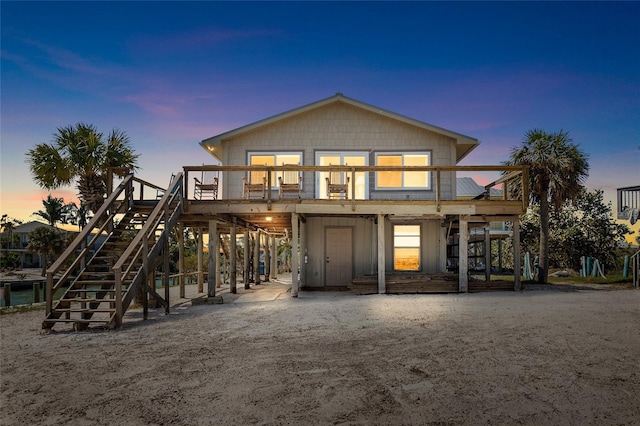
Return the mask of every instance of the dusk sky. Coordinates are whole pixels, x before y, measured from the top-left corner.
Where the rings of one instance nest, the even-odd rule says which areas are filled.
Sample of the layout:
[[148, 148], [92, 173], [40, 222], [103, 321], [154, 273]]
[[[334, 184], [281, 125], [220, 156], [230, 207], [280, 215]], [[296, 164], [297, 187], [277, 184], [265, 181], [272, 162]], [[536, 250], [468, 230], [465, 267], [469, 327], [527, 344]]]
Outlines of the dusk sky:
[[[92, 123], [106, 134], [115, 126], [127, 133], [140, 156], [141, 178], [165, 186], [171, 174], [185, 167], [214, 161], [198, 144], [202, 139], [342, 92], [345, 96], [479, 139], [482, 144], [464, 160], [463, 165], [500, 165], [528, 129], [566, 130], [589, 156], [591, 169], [587, 187], [605, 190], [606, 199], [615, 200], [615, 188], [640, 183], [640, 2], [537, 3], [431, 2], [284, 3], [158, 2], [1, 2], [1, 134], [0, 213], [25, 220], [35, 220], [31, 213], [42, 208], [41, 200], [48, 194], [33, 182], [24, 154], [37, 143], [50, 142], [57, 128], [80, 122]], [[52, 192], [70, 202], [75, 199], [75, 187]]]

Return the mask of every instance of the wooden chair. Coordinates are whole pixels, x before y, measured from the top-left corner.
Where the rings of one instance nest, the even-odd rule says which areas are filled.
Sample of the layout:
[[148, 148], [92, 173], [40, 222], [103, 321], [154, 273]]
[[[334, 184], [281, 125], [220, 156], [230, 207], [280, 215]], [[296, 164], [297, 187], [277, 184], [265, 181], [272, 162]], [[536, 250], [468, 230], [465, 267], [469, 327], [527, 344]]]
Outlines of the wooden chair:
[[279, 185], [279, 199], [283, 199], [286, 193], [290, 193], [297, 194], [297, 198], [300, 199], [301, 198], [301, 194], [303, 178], [302, 174], [298, 171], [284, 171], [281, 176], [278, 177]]
[[[262, 174], [262, 178], [258, 177], [255, 181], [247, 179], [247, 177], [243, 177], [243, 198], [250, 199], [253, 194], [257, 194], [260, 198], [264, 199], [266, 192], [266, 171]], [[255, 179], [255, 172], [249, 174], [251, 179], [252, 175]]]
[[344, 194], [344, 199], [348, 199], [348, 190], [350, 178], [348, 175], [348, 172], [336, 171], [331, 171], [326, 179], [327, 189], [327, 196], [330, 200], [333, 197], [341, 198]]
[[219, 181], [218, 177], [213, 177], [212, 183], [206, 183], [205, 181], [204, 172], [201, 179], [194, 177], [195, 184], [194, 189], [194, 198], [197, 200], [204, 200], [208, 199], [212, 200], [216, 200], [218, 196], [218, 187]]

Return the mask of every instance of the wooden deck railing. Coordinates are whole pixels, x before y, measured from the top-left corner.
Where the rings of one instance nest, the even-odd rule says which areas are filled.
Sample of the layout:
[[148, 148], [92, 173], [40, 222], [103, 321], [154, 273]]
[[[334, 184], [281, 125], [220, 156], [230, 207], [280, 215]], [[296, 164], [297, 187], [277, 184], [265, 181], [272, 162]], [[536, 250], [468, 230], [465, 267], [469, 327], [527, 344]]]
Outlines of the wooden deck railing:
[[[378, 166], [302, 166], [294, 165], [272, 166], [228, 166], [204, 165], [202, 166], [184, 166], [185, 185], [185, 198], [189, 199], [189, 183], [190, 175], [207, 173], [215, 173], [223, 185], [233, 179], [241, 180], [241, 176], [247, 176], [253, 172], [266, 172], [266, 193], [264, 201], [270, 204], [279, 197], [274, 193], [277, 187], [277, 180], [272, 177], [277, 174], [288, 171], [315, 174], [337, 172], [346, 172], [350, 178], [349, 182], [351, 195], [351, 201], [356, 201], [356, 177], [357, 173], [398, 172], [430, 172], [429, 187], [421, 188], [399, 189], [406, 192], [428, 190], [435, 192], [435, 203], [439, 206], [441, 201], [456, 199], [455, 194], [444, 198], [442, 194], [443, 177], [446, 173], [449, 180], [456, 178], [456, 174], [460, 172], [478, 173], [483, 172], [496, 172], [502, 176], [485, 187], [487, 196], [483, 199], [492, 199], [489, 195], [492, 187], [503, 185], [501, 200], [518, 200], [523, 202], [523, 210], [527, 207], [529, 200], [528, 167], [524, 166]], [[383, 191], [370, 189], [369, 193], [376, 193], [376, 200], [385, 199], [380, 195]], [[237, 193], [237, 197], [227, 197], [226, 200], [241, 199], [242, 191], [233, 191]], [[314, 199], [307, 190], [302, 192], [304, 199]], [[217, 193], [222, 195], [225, 190]], [[311, 181], [305, 177], [305, 182]]]

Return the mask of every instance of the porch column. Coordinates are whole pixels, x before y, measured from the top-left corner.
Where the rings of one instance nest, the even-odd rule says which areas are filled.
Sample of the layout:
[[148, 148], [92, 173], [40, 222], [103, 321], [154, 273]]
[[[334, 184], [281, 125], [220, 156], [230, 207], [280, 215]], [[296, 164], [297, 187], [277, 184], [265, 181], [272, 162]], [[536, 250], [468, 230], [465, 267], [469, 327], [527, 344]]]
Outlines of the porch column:
[[378, 224], [377, 225], [377, 246], [378, 268], [378, 294], [386, 294], [386, 270], [385, 247], [385, 214], [378, 214], [377, 217]]
[[490, 229], [490, 225], [491, 224], [487, 223], [484, 228], [485, 252], [485, 281], [488, 282], [491, 280], [491, 248]]
[[461, 216], [460, 215], [459, 224], [459, 263], [458, 261], [459, 269], [459, 292], [468, 292], [468, 244], [469, 238], [468, 221]]
[[259, 286], [260, 282], [260, 273], [259, 269], [260, 251], [260, 232], [259, 230], [254, 233], [254, 239], [255, 245], [254, 243], [253, 261], [254, 283]]
[[203, 261], [203, 248], [204, 250], [203, 241], [203, 229], [198, 227], [197, 232], [197, 246], [198, 244], [197, 253], [197, 268], [198, 292], [201, 293], [204, 291], [204, 284]]
[[306, 286], [306, 264], [307, 256], [306, 233], [306, 221], [304, 220], [300, 222], [300, 287], [303, 288]]
[[292, 264], [292, 284], [291, 291], [292, 297], [297, 298], [299, 292], [298, 269], [299, 265], [298, 256], [298, 251], [299, 247], [298, 240], [299, 232], [298, 213], [292, 213], [292, 231], [291, 242], [292, 250], [291, 254]]
[[216, 283], [218, 254], [217, 235], [217, 220], [209, 220], [208, 233], [208, 264], [207, 293], [208, 297], [216, 297]]
[[236, 287], [237, 283], [237, 267], [236, 269], [237, 263], [236, 247], [237, 243], [236, 238], [237, 234], [236, 223], [236, 219], [234, 216], [232, 220], [233, 222], [230, 231], [230, 292], [234, 294], [238, 292]]
[[179, 223], [177, 227], [178, 253], [178, 272], [179, 290], [180, 298], [185, 298], [185, 289], [184, 268], [184, 228], [183, 224]]
[[264, 281], [267, 282], [269, 281], [270, 275], [271, 264], [270, 259], [270, 241], [269, 236], [266, 232], [264, 235]]
[[[224, 253], [221, 253], [222, 243], [221, 245], [220, 236], [216, 232], [215, 245], [216, 272], [215, 278], [216, 288], [220, 288], [222, 284], [222, 280], [224, 276], [225, 266], [224, 257]], [[218, 266], [222, 263], [222, 270], [218, 270]], [[220, 276], [222, 271], [222, 277]]]
[[513, 222], [513, 239], [514, 261], [514, 291], [522, 291], [521, 276], [520, 241], [519, 221], [519, 217], [514, 217]]
[[243, 266], [244, 274], [244, 289], [250, 289], [250, 261], [249, 263], [250, 257], [250, 247], [249, 230], [247, 227], [244, 232], [244, 236], [243, 240], [244, 246], [244, 262]]
[[276, 237], [274, 234], [271, 238], [272, 242], [271, 243], [271, 251], [272, 249], [271, 260], [272, 264], [271, 269], [271, 275], [274, 280], [278, 279], [277, 278], [277, 242]]

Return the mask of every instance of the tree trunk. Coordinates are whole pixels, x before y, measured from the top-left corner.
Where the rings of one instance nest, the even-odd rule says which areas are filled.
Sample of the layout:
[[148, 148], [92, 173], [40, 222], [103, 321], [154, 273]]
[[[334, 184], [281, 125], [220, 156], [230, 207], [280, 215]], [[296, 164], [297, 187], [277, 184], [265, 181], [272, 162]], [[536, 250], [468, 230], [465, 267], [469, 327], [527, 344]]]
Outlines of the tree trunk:
[[540, 283], [547, 283], [549, 260], [549, 200], [543, 196], [540, 199], [540, 251], [539, 258], [538, 281]]

